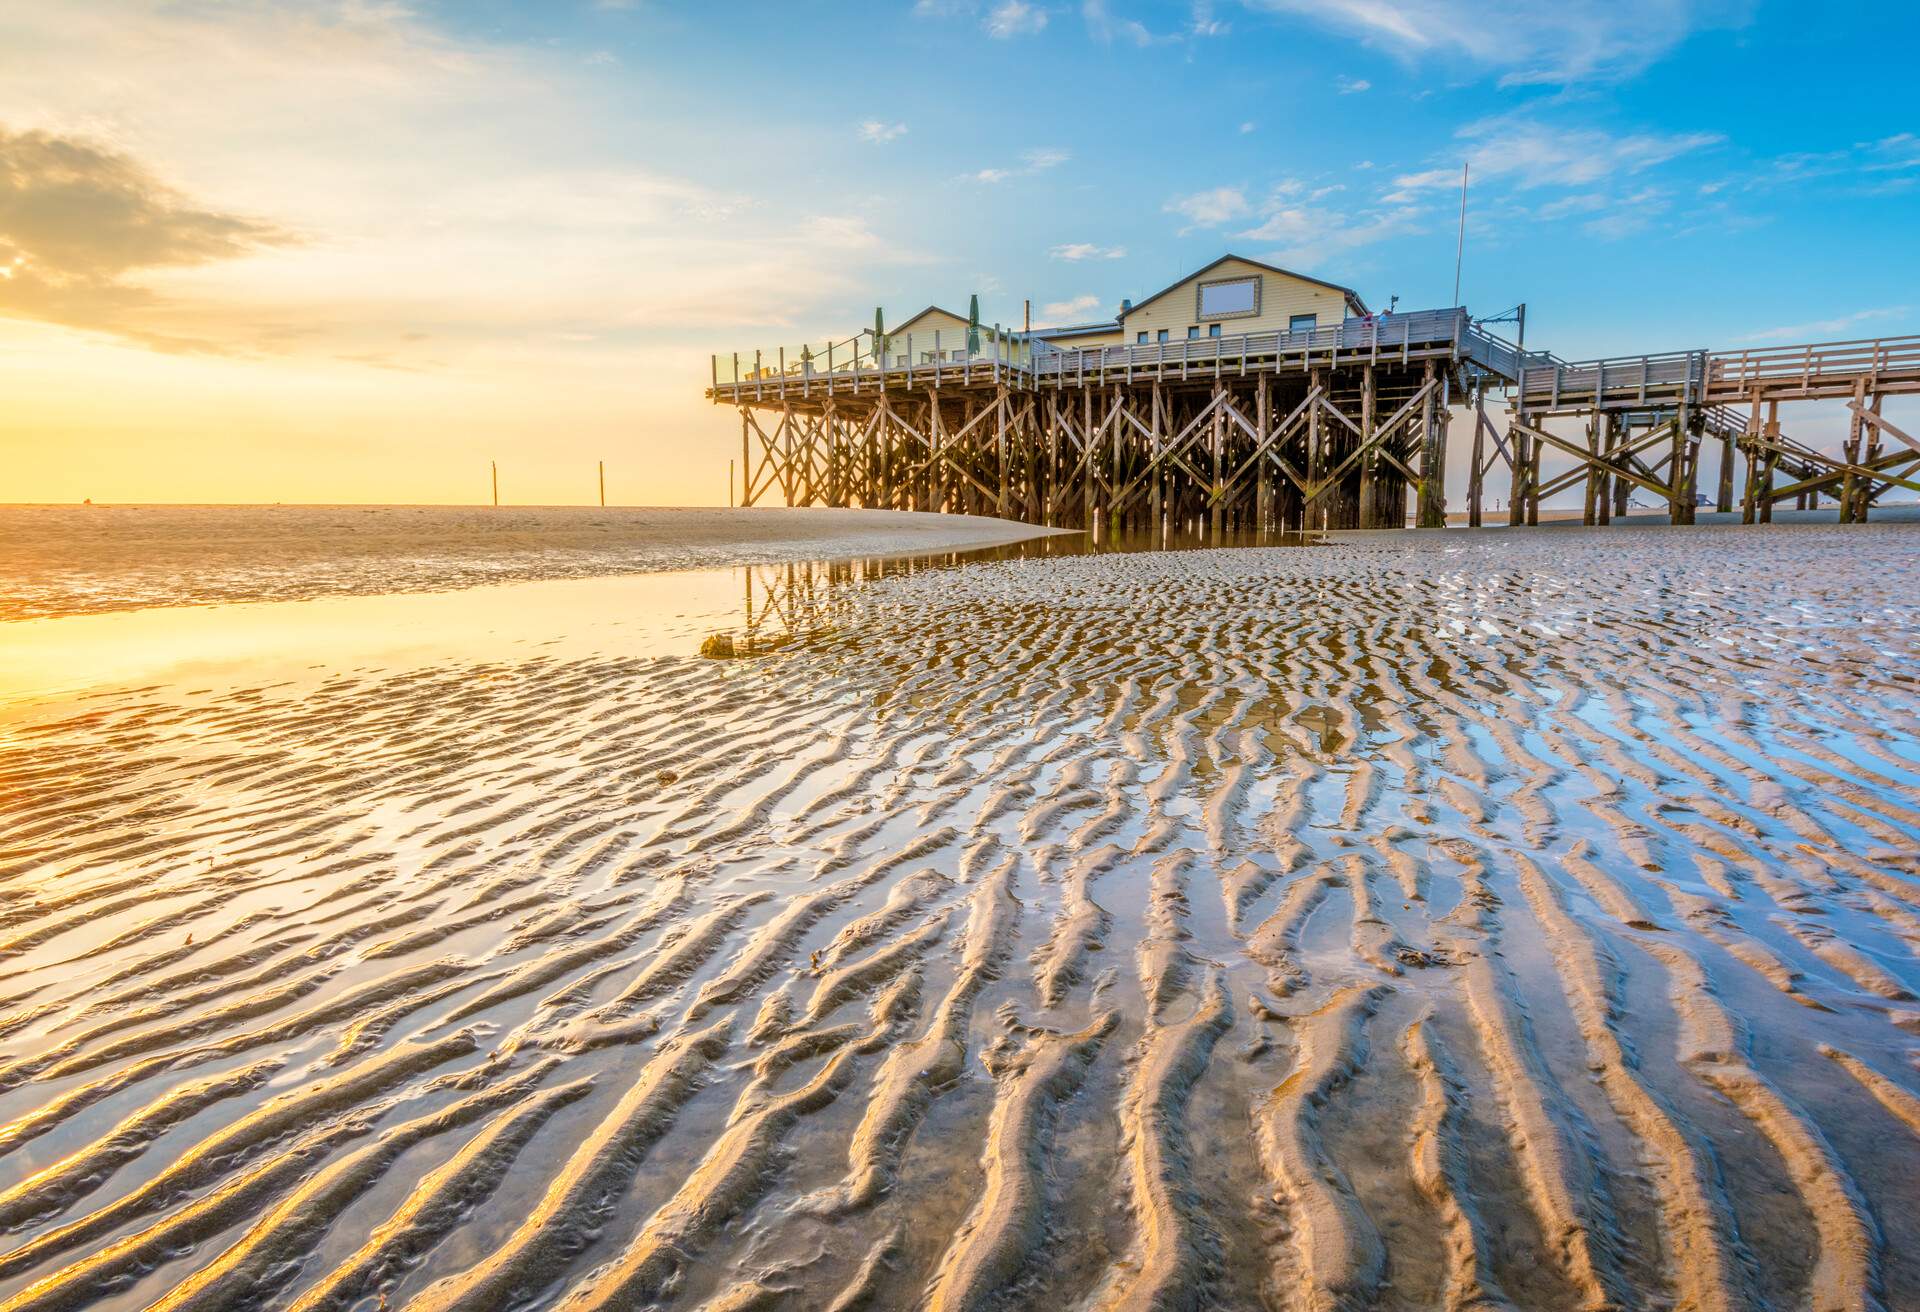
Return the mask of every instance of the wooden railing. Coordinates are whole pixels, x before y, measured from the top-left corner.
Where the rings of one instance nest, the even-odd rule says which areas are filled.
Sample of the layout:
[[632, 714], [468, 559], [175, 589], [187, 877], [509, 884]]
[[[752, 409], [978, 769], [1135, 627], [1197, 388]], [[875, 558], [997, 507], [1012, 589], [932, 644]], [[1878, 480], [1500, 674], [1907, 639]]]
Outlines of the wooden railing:
[[1263, 332], [1076, 348], [982, 330], [981, 351], [967, 351], [963, 334], [889, 335], [882, 355], [875, 356], [871, 332], [797, 358], [784, 349], [713, 359], [713, 396], [718, 400], [790, 398], [796, 389], [805, 394], [898, 385], [910, 387], [1012, 382], [1025, 387], [1140, 375], [1152, 378], [1253, 368], [1278, 369], [1402, 362], [1439, 357], [1470, 362], [1496, 378], [1511, 382], [1525, 369], [1567, 367], [1548, 353], [1527, 351], [1473, 323], [1464, 309], [1454, 308], [1355, 318], [1311, 330]]
[[1905, 337], [1714, 352], [1702, 350], [1574, 362], [1528, 363], [1519, 374], [1517, 390], [1524, 406], [1553, 410], [1563, 406], [1724, 403], [1756, 395], [1777, 397], [1845, 395], [1862, 381], [1872, 390], [1892, 380], [1906, 390], [1920, 390], [1920, 336]]
[[1382, 359], [1460, 346], [1473, 336], [1498, 341], [1470, 325], [1463, 310], [1437, 310], [1348, 320], [1340, 324], [1295, 331], [1274, 331], [1076, 348], [1037, 343], [1032, 372], [1037, 380], [1143, 371], [1154, 375], [1254, 360], [1271, 361], [1297, 356], [1306, 360], [1361, 362], [1362, 358]]
[[1712, 391], [1747, 390], [1756, 384], [1796, 383], [1809, 390], [1823, 383], [1850, 382], [1862, 376], [1872, 379], [1887, 375], [1920, 375], [1920, 336], [1799, 345], [1714, 353], [1709, 359], [1708, 380]]

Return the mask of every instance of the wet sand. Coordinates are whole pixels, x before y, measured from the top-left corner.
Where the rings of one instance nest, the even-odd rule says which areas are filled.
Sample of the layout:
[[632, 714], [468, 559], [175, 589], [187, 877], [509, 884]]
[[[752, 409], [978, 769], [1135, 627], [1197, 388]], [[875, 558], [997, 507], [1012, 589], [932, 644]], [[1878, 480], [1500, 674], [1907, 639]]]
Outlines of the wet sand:
[[892, 556], [988, 546], [1048, 535], [1055, 531], [986, 517], [877, 510], [402, 506], [0, 506], [0, 621], [147, 607], [276, 601], [324, 596], [412, 593], [530, 580], [580, 578], [793, 561]]
[[[1920, 528], [1870, 527], [1375, 536], [1319, 547], [758, 569], [753, 611], [689, 609], [664, 645], [593, 631], [562, 607], [506, 643], [479, 631], [404, 662], [315, 641], [300, 672], [232, 669], [100, 691], [0, 729], [0, 1308], [519, 1308], [1912, 1308], [1920, 1305], [1920, 652], [1912, 579]], [[709, 626], [756, 639], [753, 658], [706, 662], [691, 653]], [[470, 605], [488, 589], [415, 604]]]

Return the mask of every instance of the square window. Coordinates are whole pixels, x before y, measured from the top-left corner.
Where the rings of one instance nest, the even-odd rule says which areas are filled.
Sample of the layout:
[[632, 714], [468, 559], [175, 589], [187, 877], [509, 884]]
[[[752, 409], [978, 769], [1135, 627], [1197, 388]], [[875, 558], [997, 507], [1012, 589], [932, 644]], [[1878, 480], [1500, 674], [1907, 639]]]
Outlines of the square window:
[[1208, 336], [1212, 338], [1218, 338], [1222, 336], [1222, 324], [1215, 323], [1208, 326]]
[[[1137, 336], [1137, 344], [1147, 344], [1149, 340], [1148, 332], [1144, 331], [1140, 331]], [[1164, 339], [1164, 332], [1162, 336]]]
[[1190, 326], [1187, 331], [1187, 338], [1190, 340], [1196, 340], [1199, 336], [1199, 330], [1198, 326]]
[[1169, 341], [1169, 331], [1165, 329], [1158, 330], [1157, 341], [1163, 343]]
[[1260, 277], [1253, 276], [1199, 284], [1197, 296], [1197, 317], [1204, 320], [1256, 316], [1260, 308]]

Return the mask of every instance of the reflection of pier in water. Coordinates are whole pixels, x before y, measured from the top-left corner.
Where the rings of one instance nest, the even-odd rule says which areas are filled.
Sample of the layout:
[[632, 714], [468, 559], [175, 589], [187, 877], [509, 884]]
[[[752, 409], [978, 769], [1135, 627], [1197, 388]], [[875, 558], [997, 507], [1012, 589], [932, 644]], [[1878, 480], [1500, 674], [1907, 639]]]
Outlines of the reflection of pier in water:
[[1207, 527], [1185, 533], [1109, 532], [1097, 523], [1090, 532], [1052, 535], [997, 545], [914, 555], [780, 563], [743, 567], [743, 627], [735, 646], [745, 655], [769, 652], [793, 643], [823, 637], [844, 626], [858, 585], [962, 564], [1123, 552], [1200, 550], [1221, 547], [1261, 547], [1294, 548], [1322, 545], [1327, 541], [1322, 535], [1276, 530], [1215, 531]]

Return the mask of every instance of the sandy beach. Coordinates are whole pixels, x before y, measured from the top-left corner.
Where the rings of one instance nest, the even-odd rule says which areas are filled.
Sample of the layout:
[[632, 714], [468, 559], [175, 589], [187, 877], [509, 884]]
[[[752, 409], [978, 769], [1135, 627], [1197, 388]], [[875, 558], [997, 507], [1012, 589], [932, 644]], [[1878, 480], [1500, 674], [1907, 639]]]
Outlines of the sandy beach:
[[[1920, 560], [1920, 525], [1371, 534], [1324, 546], [923, 560], [910, 553], [1014, 541], [1022, 527], [866, 512], [534, 513], [507, 533], [420, 534], [397, 508], [372, 528], [330, 509], [268, 551], [257, 526], [214, 538], [150, 509], [72, 529], [8, 580], [0, 642], [112, 630], [121, 656], [0, 723], [0, 1310], [681, 1308], [1902, 1309], [1920, 1298], [1920, 610], [1902, 587]], [[267, 629], [295, 636], [216, 668], [204, 654]], [[404, 653], [370, 645], [382, 609], [421, 628]], [[706, 633], [729, 632], [752, 657], [700, 659]]]

